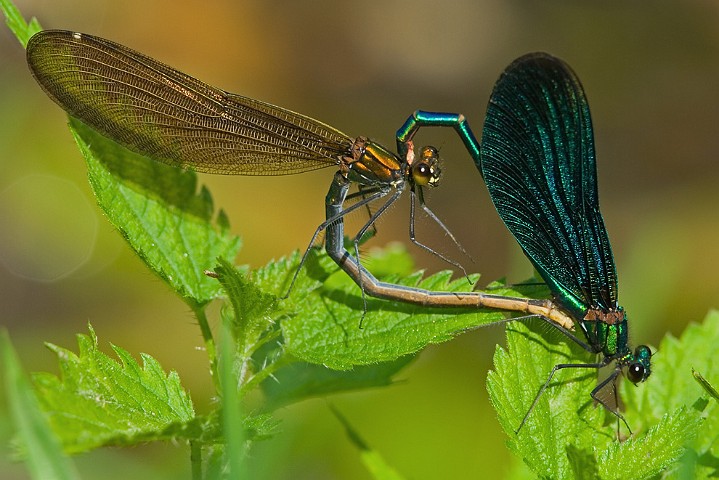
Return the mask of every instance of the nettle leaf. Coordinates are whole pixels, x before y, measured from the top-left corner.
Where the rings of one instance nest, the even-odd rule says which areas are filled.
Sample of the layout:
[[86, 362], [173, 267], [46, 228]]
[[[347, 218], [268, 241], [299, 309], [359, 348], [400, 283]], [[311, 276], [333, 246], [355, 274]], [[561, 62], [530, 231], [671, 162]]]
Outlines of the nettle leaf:
[[220, 258], [215, 271], [231, 305], [234, 313], [231, 320], [233, 336], [238, 341], [238, 347], [244, 351], [253, 346], [262, 333], [266, 331], [273, 324], [273, 316], [278, 308], [278, 298], [274, 295], [263, 291], [240, 270], [231, 263]]
[[386, 278], [390, 276], [398, 276], [403, 277], [412, 274], [415, 270], [415, 263], [413, 258], [407, 251], [405, 244], [398, 242], [392, 242], [384, 247], [380, 248], [375, 247], [370, 249], [365, 256], [361, 254], [363, 265], [371, 271], [377, 278]]
[[716, 384], [719, 380], [719, 312], [714, 311], [707, 316], [703, 324], [690, 324], [679, 339], [669, 334], [663, 340], [652, 356], [652, 373], [646, 383], [647, 388], [636, 389], [629, 385], [624, 386], [623, 397], [626, 401], [636, 405], [641, 419], [647, 423], [653, 423], [663, 416], [668, 408], [676, 408], [687, 405], [692, 405], [697, 399], [706, 394], [693, 377], [692, 369], [700, 372], [708, 382]]
[[[289, 317], [301, 315], [310, 296], [318, 297], [324, 294], [323, 284], [329, 277], [339, 273], [337, 265], [321, 250], [312, 248], [296, 279], [289, 298], [282, 300], [281, 295], [286, 292], [296, 272], [300, 258], [299, 254], [271, 262], [267, 265], [243, 276], [241, 282], [245, 287], [227, 290], [235, 311], [244, 311], [242, 316], [256, 318], [257, 326], [249, 328], [257, 334], [262, 332], [261, 348], [253, 354], [253, 364], [261, 370], [256, 374], [263, 379], [259, 382], [265, 394], [265, 411], [308, 398], [357, 389], [390, 385], [392, 376], [413, 360], [411, 355], [374, 365], [358, 366], [348, 371], [336, 371], [321, 365], [304, 362], [293, 356], [286, 348], [275, 323], [270, 330], [267, 325], [277, 321], [286, 321]], [[374, 250], [374, 255], [391, 256], [401, 264], [411, 265], [411, 260], [403, 249], [395, 247], [389, 253]], [[219, 266], [217, 272], [229, 271], [230, 266]], [[331, 358], [332, 351], [327, 353]]]
[[66, 451], [72, 453], [86, 451], [99, 446], [110, 445], [133, 445], [142, 440], [177, 439], [198, 433], [198, 429], [192, 427], [195, 415], [191, 400], [180, 384], [179, 378], [175, 372], [165, 373], [157, 361], [148, 355], [142, 354], [142, 365], [135, 361], [128, 352], [116, 346], [112, 347], [121, 362], [111, 358], [98, 350], [97, 337], [90, 326], [90, 335], [78, 335], [79, 354], [51, 344], [47, 346], [58, 355], [61, 372], [60, 377], [47, 373], [34, 374], [33, 379], [42, 408], [48, 416], [52, 429], [61, 440]]
[[[515, 433], [553, 367], [561, 363], [585, 363], [595, 361], [594, 357], [549, 325], [535, 321], [527, 325], [517, 322], [507, 326], [507, 350], [498, 346], [495, 356], [495, 369], [489, 373], [487, 382], [490, 398], [499, 415], [501, 425], [510, 438], [508, 445], [530, 468], [536, 476], [550, 478], [648, 478], [667, 470], [683, 455], [685, 446], [692, 440], [701, 421], [697, 410], [684, 405], [668, 409], [651, 424], [642, 422], [641, 415], [633, 398], [624, 397], [626, 418], [635, 433], [623, 441], [617, 441], [617, 419], [590, 398], [590, 393], [597, 383], [597, 372], [592, 369], [565, 369], [558, 371], [518, 434]], [[652, 376], [644, 385], [623, 385], [623, 390], [648, 391], [657, 379]], [[536, 325], [545, 325], [541, 328], [532, 329]]]
[[[414, 353], [430, 344], [447, 341], [463, 331], [498, 321], [504, 318], [502, 313], [480, 310], [428, 308], [383, 300], [367, 298], [367, 313], [360, 327], [363, 311], [363, 305], [360, 288], [343, 272], [338, 272], [326, 281], [321, 295], [310, 295], [297, 302], [295, 315], [281, 323], [288, 352], [297, 357], [310, 363], [318, 363], [334, 369], [348, 369], [354, 366], [390, 361], [405, 355]], [[395, 277], [384, 278], [388, 282], [440, 291], [468, 291], [467, 279], [462, 278], [451, 282], [451, 272], [442, 272], [422, 280], [422, 272], [417, 273], [403, 278]]]
[[71, 119], [71, 129], [88, 166], [89, 179], [100, 206], [142, 260], [191, 306], [202, 305], [217, 297], [221, 291], [218, 283], [202, 273], [215, 265], [218, 257], [232, 262], [240, 249], [240, 240], [229, 233], [228, 221], [221, 210], [213, 223], [214, 208], [209, 191], [203, 187], [198, 191], [196, 174], [159, 163], [133, 153], [101, 135], [78, 121]]
[[321, 288], [328, 278], [337, 272], [339, 268], [336, 264], [326, 253], [323, 248], [313, 248], [309, 250], [303, 266], [298, 270], [301, 257], [297, 251], [290, 255], [271, 262], [251, 272], [252, 281], [263, 291], [271, 293], [281, 299], [279, 308], [290, 313], [295, 307], [295, 302], [302, 303], [307, 295]]
[[314, 397], [320, 397], [342, 392], [390, 385], [394, 383], [392, 379], [398, 372], [410, 364], [416, 358], [412, 356], [405, 356], [395, 360], [374, 365], [358, 366], [346, 371], [332, 370], [321, 365], [310, 364], [305, 362], [294, 362], [283, 366], [261, 384], [266, 401], [265, 408], [271, 410], [293, 403]]
[[719, 404], [711, 398], [710, 394], [695, 378], [693, 371], [700, 372], [703, 379], [709, 385], [719, 385], [719, 312], [711, 310], [702, 324], [690, 324], [679, 339], [669, 334], [664, 338], [652, 358], [652, 374], [643, 388], [637, 389], [630, 385], [623, 385], [623, 397], [626, 403], [636, 409], [640, 421], [647, 425], [654, 424], [668, 412], [684, 408], [690, 413], [700, 414], [703, 420], [695, 433], [696, 438], [687, 443], [695, 460], [692, 465], [685, 466], [691, 478], [705, 478], [719, 474], [719, 462], [717, 451], [719, 451]]
[[[488, 373], [487, 384], [491, 401], [498, 413], [501, 425], [510, 438], [509, 443], [510, 449], [520, 456], [537, 475], [548, 478], [572, 478], [572, 474], [580, 467], [590, 473], [596, 466], [585, 460], [591, 453], [586, 449], [590, 445], [595, 448], [600, 435], [586, 428], [586, 422], [601, 426], [604, 418], [603, 409], [594, 407], [589, 394], [596, 383], [595, 371], [569, 369], [558, 372], [522, 427], [518, 435], [516, 433], [536, 396], [554, 366], [560, 363], [586, 363], [594, 359], [573, 342], [568, 342], [560, 332], [536, 318], [530, 325], [543, 333], [538, 333], [522, 322], [516, 322], [507, 326], [507, 348], [497, 347], [494, 358], [495, 369]], [[613, 431], [611, 427], [602, 434], [610, 439]], [[575, 445], [573, 449], [567, 449], [567, 445]], [[606, 437], [601, 443], [608, 442]]]
[[644, 433], [634, 435], [622, 443], [614, 442], [597, 457], [600, 467], [600, 478], [634, 478], [639, 479], [653, 477], [672, 468], [685, 452], [685, 447], [695, 436], [702, 422], [698, 412], [692, 409], [682, 407], [663, 416], [657, 424], [651, 427]]
[[[358, 327], [362, 314], [362, 301], [359, 287], [323, 252], [313, 249], [299, 273], [289, 298], [280, 300], [274, 317], [280, 321], [283, 337], [259, 350], [254, 358], [255, 365], [272, 368], [272, 375], [261, 382], [269, 410], [307, 398], [356, 389], [390, 385], [393, 376], [413, 360], [412, 354], [429, 344], [446, 340], [463, 331], [481, 324], [481, 320], [496, 321], [503, 318], [502, 313], [440, 309], [424, 309], [401, 303], [370, 299], [363, 329]], [[386, 268], [372, 270], [384, 272], [386, 280], [436, 290], [468, 291], [467, 280], [463, 278], [452, 282], [447, 271], [422, 281], [422, 271], [407, 276], [406, 271], [411, 269], [412, 261], [403, 247], [395, 245], [386, 250], [373, 249], [363, 263], [372, 267], [379, 265], [377, 258], [392, 260]], [[253, 272], [250, 277], [258, 288], [280, 295], [285, 292], [295, 273], [300, 256], [296, 255], [270, 264]], [[345, 298], [351, 299], [349, 307], [345, 303]], [[505, 289], [503, 293], [516, 293]]]

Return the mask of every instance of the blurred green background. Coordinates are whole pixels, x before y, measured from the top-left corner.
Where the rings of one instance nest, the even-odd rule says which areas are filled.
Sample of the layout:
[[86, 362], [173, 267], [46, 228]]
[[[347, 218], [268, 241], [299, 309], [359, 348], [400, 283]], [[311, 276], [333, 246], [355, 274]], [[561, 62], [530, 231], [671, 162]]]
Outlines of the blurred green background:
[[[499, 74], [516, 56], [541, 49], [565, 59], [581, 77], [592, 108], [598, 158], [602, 209], [613, 245], [620, 279], [620, 300], [629, 313], [634, 341], [655, 345], [668, 332], [676, 335], [719, 303], [719, 202], [715, 199], [719, 184], [719, 5], [715, 1], [593, 2], [529, 2], [498, 0], [350, 2], [124, 0], [38, 0], [16, 2], [25, 16], [37, 15], [44, 28], [63, 28], [103, 36], [141, 51], [223, 89], [273, 103], [315, 117], [351, 135], [366, 135], [393, 148], [395, 131], [414, 109], [463, 112], [479, 137], [487, 99]], [[110, 341], [133, 352], [147, 352], [180, 375], [200, 411], [212, 401], [201, 339], [190, 312], [136, 259], [97, 209], [87, 183], [84, 164], [65, 127], [66, 115], [43, 94], [27, 71], [23, 50], [8, 30], [0, 27], [0, 323], [9, 330], [27, 370], [56, 370], [54, 357], [43, 347], [44, 340], [75, 349], [74, 335], [92, 322], [106, 352]], [[395, 387], [334, 397], [333, 401], [372, 446], [408, 478], [503, 478], [515, 467], [486, 396], [485, 381], [495, 344], [502, 341], [503, 328], [482, 329], [425, 351]], [[201, 176], [245, 243], [237, 262], [257, 266], [305, 245], [323, 217], [323, 200], [333, 172], [329, 169], [298, 176], [263, 178]], [[419, 222], [418, 237], [483, 274], [482, 284], [503, 276], [516, 283], [532, 271], [494, 211], [476, 169], [452, 131], [424, 131], [417, 142], [438, 145], [443, 157], [444, 184], [431, 192], [428, 202], [477, 261], [471, 265], [428, 220]], [[281, 411], [283, 434], [253, 450], [253, 479], [368, 478], [352, 446], [322, 400], [313, 400]], [[189, 478], [189, 453], [184, 446], [166, 445], [123, 450], [109, 449], [76, 459], [86, 478]], [[373, 246], [399, 240], [408, 245], [406, 201], [383, 217]], [[0, 462], [1, 478], [26, 478], [21, 466], [7, 464], [5, 444]], [[446, 265], [410, 246], [419, 267], [435, 272]], [[0, 417], [0, 441], [8, 438], [7, 418]]]

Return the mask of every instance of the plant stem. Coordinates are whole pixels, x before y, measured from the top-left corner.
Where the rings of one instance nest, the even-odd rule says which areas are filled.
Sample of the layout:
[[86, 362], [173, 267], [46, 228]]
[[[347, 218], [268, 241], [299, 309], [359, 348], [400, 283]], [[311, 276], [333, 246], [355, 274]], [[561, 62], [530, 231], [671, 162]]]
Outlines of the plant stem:
[[202, 449], [198, 442], [190, 441], [190, 454], [192, 477], [191, 475], [192, 480], [202, 480]]
[[271, 363], [267, 365], [252, 376], [248, 378], [248, 380], [241, 385], [239, 393], [242, 398], [245, 394], [250, 391], [284, 365], [296, 361], [289, 355], [282, 355]]
[[206, 315], [204, 306], [193, 305], [192, 308], [201, 330], [210, 366], [210, 374], [216, 391], [220, 392], [219, 381], [217, 377], [217, 354], [216, 347], [212, 332]]

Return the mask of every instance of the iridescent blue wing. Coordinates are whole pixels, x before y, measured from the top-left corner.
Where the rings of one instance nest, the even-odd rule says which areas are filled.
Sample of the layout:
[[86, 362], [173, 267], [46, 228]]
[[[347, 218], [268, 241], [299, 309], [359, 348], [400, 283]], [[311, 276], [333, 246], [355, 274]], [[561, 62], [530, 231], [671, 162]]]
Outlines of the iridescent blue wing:
[[577, 76], [564, 62], [547, 54], [535, 53], [520, 57], [508, 67], [496, 83], [488, 105], [481, 146], [481, 171], [498, 213], [546, 282], [559, 302], [581, 319], [589, 307], [612, 308], [617, 304], [617, 277], [610, 244], [599, 208], [592, 126], [588, 104]]

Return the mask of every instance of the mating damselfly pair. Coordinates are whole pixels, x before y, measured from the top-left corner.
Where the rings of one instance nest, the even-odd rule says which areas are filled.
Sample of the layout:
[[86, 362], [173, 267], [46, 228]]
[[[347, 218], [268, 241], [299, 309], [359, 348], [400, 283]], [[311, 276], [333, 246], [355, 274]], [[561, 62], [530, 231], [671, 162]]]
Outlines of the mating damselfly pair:
[[[501, 75], [490, 98], [480, 145], [462, 114], [415, 111], [396, 133], [397, 154], [363, 136], [353, 138], [317, 120], [279, 107], [217, 89], [142, 54], [108, 40], [76, 32], [47, 30], [33, 35], [27, 46], [27, 58], [33, 75], [48, 95], [72, 116], [129, 149], [163, 163], [207, 173], [250, 175], [277, 175], [292, 174], [332, 166], [337, 168], [325, 199], [326, 219], [317, 229], [309, 246], [323, 230], [328, 255], [357, 283], [363, 295], [434, 307], [491, 308], [538, 316], [590, 352], [602, 355], [597, 363], [556, 365], [536, 396], [535, 404], [557, 370], [565, 368], [601, 368], [614, 362], [614, 371], [590, 393], [621, 420], [623, 415], [597, 395], [606, 385], [612, 385], [623, 370], [634, 384], [649, 377], [651, 350], [646, 346], [629, 349], [627, 316], [617, 300], [617, 277], [611, 248], [599, 208], [592, 126], [588, 105], [578, 78], [563, 61], [541, 52], [517, 58]], [[430, 146], [415, 148], [414, 137], [421, 127], [453, 127], [481, 173], [497, 211], [551, 291], [553, 300], [538, 300], [493, 295], [481, 292], [437, 292], [379, 282], [359, 261], [359, 242], [364, 234], [406, 189], [410, 192], [410, 239], [433, 253], [437, 253], [414, 239], [414, 212], [417, 203], [453, 238], [448, 230], [424, 202], [423, 188], [438, 185], [441, 175], [438, 150]], [[353, 253], [344, 248], [344, 215], [376, 202], [379, 206], [354, 238]], [[574, 334], [574, 328], [582, 331], [583, 339]], [[359, 186], [356, 193], [348, 192], [353, 185]]]

